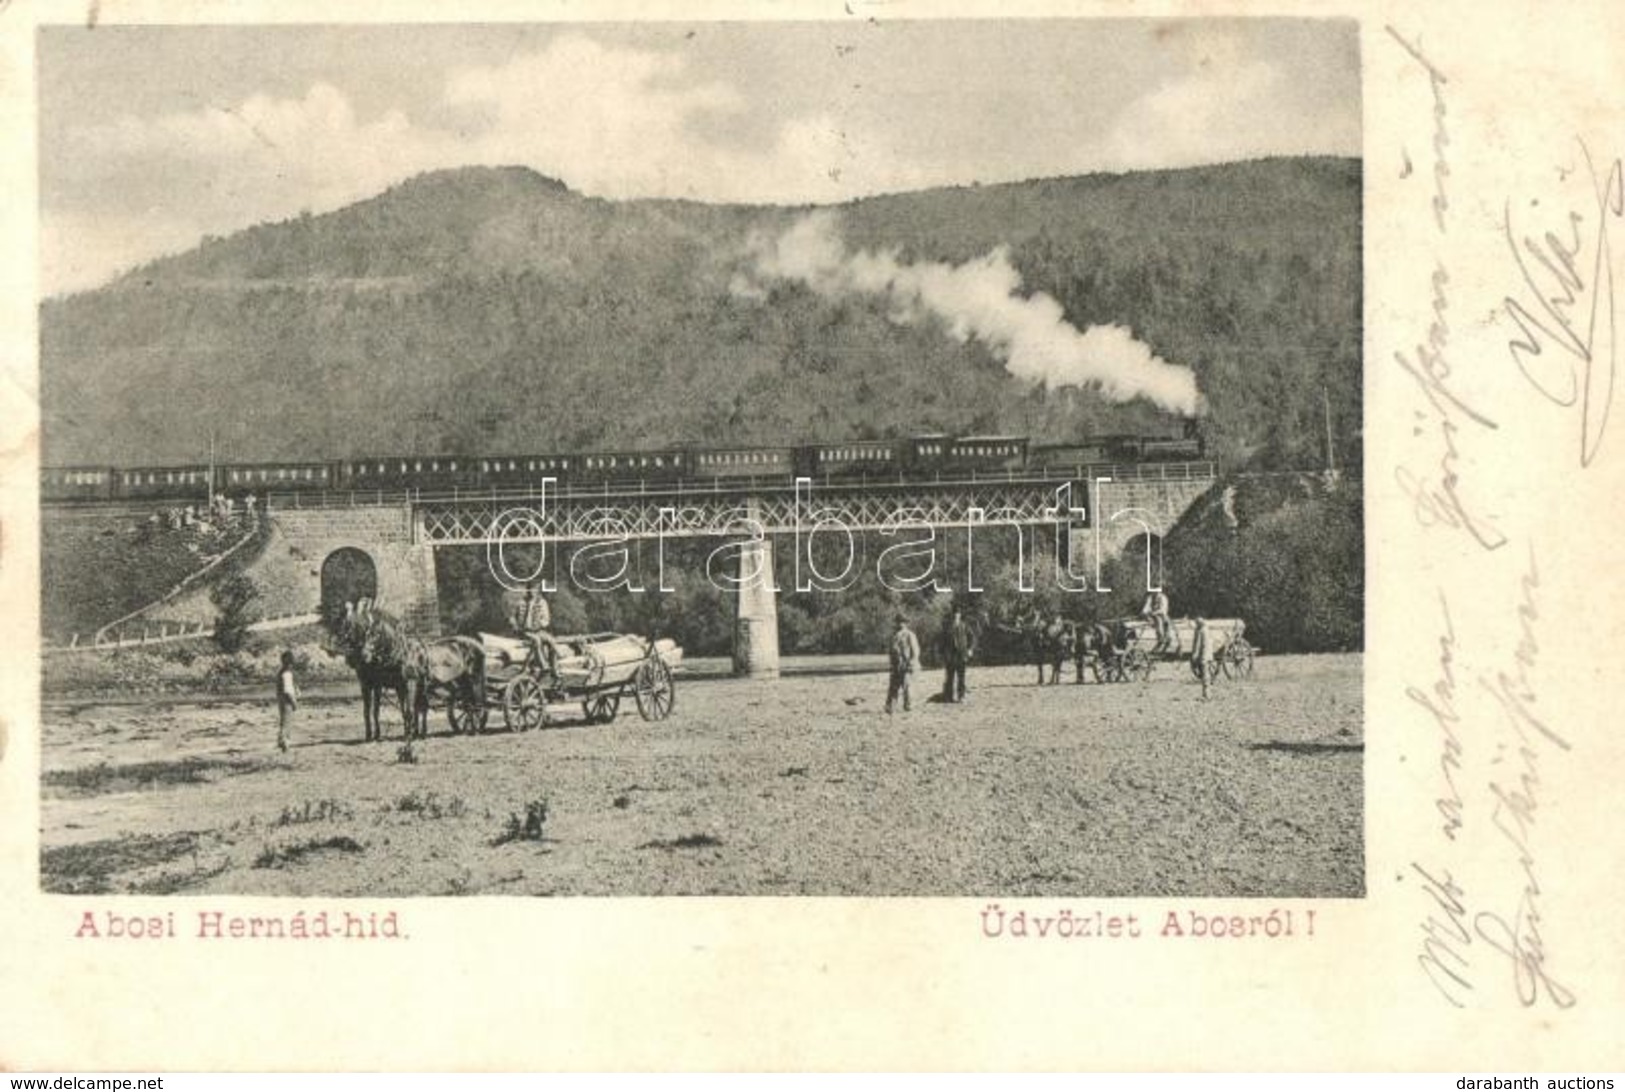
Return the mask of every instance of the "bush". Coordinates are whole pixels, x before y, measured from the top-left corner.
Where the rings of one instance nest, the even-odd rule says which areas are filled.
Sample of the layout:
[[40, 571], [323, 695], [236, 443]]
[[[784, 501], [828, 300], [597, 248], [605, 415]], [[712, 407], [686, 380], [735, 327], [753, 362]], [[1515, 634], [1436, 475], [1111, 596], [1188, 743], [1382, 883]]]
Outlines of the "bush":
[[517, 813], [511, 813], [503, 833], [492, 844], [499, 845], [515, 841], [544, 841], [544, 831], [549, 809], [545, 799], [528, 802], [523, 820]]
[[215, 642], [222, 651], [232, 653], [243, 649], [249, 638], [249, 626], [261, 618], [260, 592], [256, 584], [246, 573], [238, 572], [216, 584], [211, 590], [210, 597], [218, 612], [214, 636]]
[[1363, 648], [1364, 592], [1364, 536], [1362, 499], [1357, 481], [1332, 492], [1300, 489], [1264, 499], [1250, 484], [1237, 493], [1238, 527], [1233, 530], [1206, 526], [1176, 532], [1167, 540], [1166, 563], [1175, 613], [1182, 616], [1234, 617], [1246, 620], [1248, 641], [1271, 652], [1347, 652]]

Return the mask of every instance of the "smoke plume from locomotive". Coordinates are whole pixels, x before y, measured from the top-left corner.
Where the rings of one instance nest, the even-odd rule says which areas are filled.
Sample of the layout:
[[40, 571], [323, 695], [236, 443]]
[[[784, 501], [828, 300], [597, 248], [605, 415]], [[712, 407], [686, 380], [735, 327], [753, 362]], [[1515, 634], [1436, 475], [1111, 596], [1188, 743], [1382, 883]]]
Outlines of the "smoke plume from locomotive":
[[888, 300], [893, 321], [910, 325], [932, 315], [945, 323], [951, 336], [962, 342], [977, 337], [1001, 359], [1011, 374], [1051, 386], [1093, 387], [1115, 402], [1143, 396], [1167, 409], [1192, 417], [1202, 409], [1193, 371], [1162, 360], [1121, 325], [1092, 326], [1082, 332], [1065, 320], [1061, 304], [1044, 292], [1021, 296], [1021, 279], [1003, 247], [958, 266], [935, 262], [903, 263], [894, 252], [847, 251], [834, 214], [822, 211], [805, 215], [775, 239], [759, 236], [752, 240], [757, 276], [804, 283], [822, 296], [877, 295]]

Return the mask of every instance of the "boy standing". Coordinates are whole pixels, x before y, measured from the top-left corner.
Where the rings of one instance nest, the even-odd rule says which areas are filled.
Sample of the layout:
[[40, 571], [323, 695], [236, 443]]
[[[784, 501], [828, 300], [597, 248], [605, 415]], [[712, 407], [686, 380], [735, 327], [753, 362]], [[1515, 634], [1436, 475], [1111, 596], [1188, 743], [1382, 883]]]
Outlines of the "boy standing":
[[285, 650], [282, 654], [280, 671], [277, 677], [276, 691], [279, 719], [279, 729], [277, 743], [279, 751], [286, 752], [288, 748], [288, 736], [298, 705], [298, 692], [294, 675], [294, 657], [292, 652]]

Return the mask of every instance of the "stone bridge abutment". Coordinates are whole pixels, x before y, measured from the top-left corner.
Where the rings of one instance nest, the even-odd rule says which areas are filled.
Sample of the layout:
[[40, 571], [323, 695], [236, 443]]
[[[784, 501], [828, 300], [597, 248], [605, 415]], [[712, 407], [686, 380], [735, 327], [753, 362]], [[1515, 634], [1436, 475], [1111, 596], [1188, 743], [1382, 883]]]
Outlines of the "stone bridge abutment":
[[[331, 593], [345, 588], [351, 596], [371, 592], [378, 605], [404, 619], [422, 633], [436, 632], [441, 628], [433, 548], [423, 539], [414, 510], [404, 504], [393, 506], [340, 508], [279, 508], [266, 515], [271, 528], [263, 551], [246, 569], [259, 591], [262, 611], [267, 617], [316, 613], [321, 605], [325, 584]], [[212, 622], [212, 608], [205, 595], [165, 613], [178, 618], [196, 615], [199, 621]]]

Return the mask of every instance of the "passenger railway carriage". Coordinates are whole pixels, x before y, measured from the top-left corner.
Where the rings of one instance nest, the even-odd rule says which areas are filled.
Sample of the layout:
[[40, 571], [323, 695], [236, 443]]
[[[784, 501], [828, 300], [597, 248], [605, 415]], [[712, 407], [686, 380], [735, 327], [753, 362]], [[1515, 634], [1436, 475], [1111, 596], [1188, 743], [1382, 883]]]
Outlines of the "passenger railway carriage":
[[789, 478], [796, 467], [795, 449], [784, 447], [744, 447], [727, 449], [690, 449], [686, 454], [688, 459], [686, 476], [700, 479], [729, 480], [768, 478], [777, 479]]
[[139, 499], [150, 497], [157, 498], [207, 498], [210, 488], [209, 472], [207, 467], [168, 466], [113, 470], [115, 496], [122, 498]]
[[503, 489], [535, 487], [543, 480], [550, 477], [561, 481], [567, 480], [575, 464], [571, 457], [559, 455], [541, 456], [531, 454], [483, 457], [470, 460], [470, 465], [476, 474], [479, 488]]
[[971, 470], [975, 471], [998, 470], [1017, 471], [1027, 467], [1028, 443], [1025, 437], [1003, 436], [974, 436], [951, 439], [948, 444], [945, 460], [947, 470]]
[[629, 451], [592, 453], [577, 457], [568, 473], [557, 475], [561, 484], [604, 484], [669, 482], [691, 476], [686, 469], [690, 461], [682, 450], [660, 450], [656, 451]]
[[478, 476], [473, 469], [478, 461], [465, 457], [443, 456], [394, 456], [362, 457], [334, 464], [334, 488], [343, 491], [375, 491], [396, 492], [412, 489], [435, 492], [455, 490], [477, 484]]
[[900, 468], [912, 464], [912, 459], [908, 457], [909, 444], [905, 441], [854, 441], [845, 443], [810, 445], [802, 449], [803, 456], [799, 461], [803, 475], [817, 479], [852, 477], [896, 477]]
[[1061, 445], [1032, 445], [1026, 437], [997, 435], [963, 436], [924, 434], [897, 440], [857, 440], [796, 446], [704, 447], [696, 445], [654, 450], [625, 450], [570, 454], [364, 456], [333, 462], [293, 462], [124, 468], [76, 466], [43, 469], [41, 499], [48, 501], [131, 499], [186, 501], [206, 498], [211, 491], [237, 497], [253, 494], [449, 492], [537, 488], [545, 478], [554, 478], [559, 487], [637, 487], [681, 482], [722, 484], [764, 480], [789, 482], [797, 477], [847, 482], [908, 477], [942, 478], [1106, 464], [1201, 459], [1203, 450], [1199, 436], [1188, 426], [1182, 435], [1113, 436]]
[[107, 500], [116, 496], [115, 483], [118, 472], [110, 467], [48, 467], [41, 470], [41, 495], [45, 500]]
[[[275, 464], [233, 464], [215, 468], [215, 490], [235, 496], [249, 494], [330, 491], [338, 487], [335, 474], [335, 463], [279, 463]], [[196, 473], [197, 488], [201, 492], [207, 492], [207, 468], [193, 468]]]

